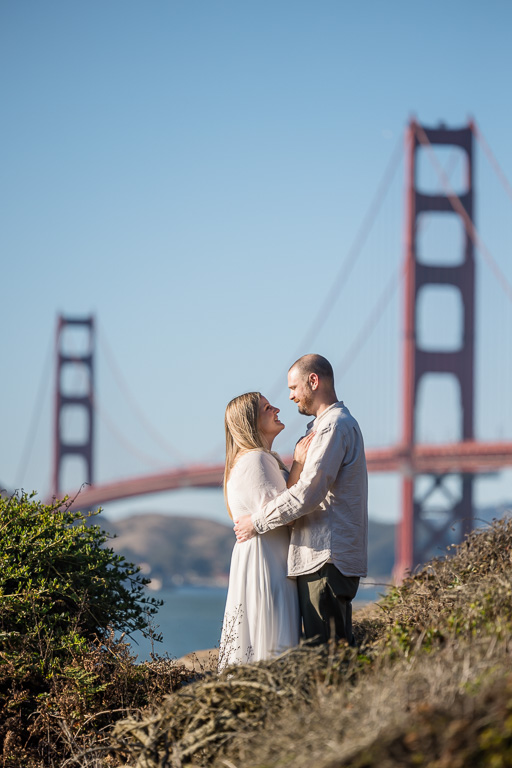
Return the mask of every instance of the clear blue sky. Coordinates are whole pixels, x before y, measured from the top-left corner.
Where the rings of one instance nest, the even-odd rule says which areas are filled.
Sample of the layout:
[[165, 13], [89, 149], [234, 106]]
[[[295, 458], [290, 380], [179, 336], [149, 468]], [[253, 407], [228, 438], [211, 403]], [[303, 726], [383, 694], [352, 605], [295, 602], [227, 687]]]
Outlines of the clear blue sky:
[[[108, 348], [146, 418], [180, 452], [182, 463], [222, 460], [224, 407], [233, 396], [255, 388], [272, 395], [288, 427], [274, 446], [287, 453], [306, 424], [287, 400], [286, 369], [301, 352], [318, 351], [331, 359], [337, 373], [338, 393], [361, 423], [368, 447], [391, 444], [399, 438], [401, 288], [398, 284], [373, 333], [362, 347], [357, 341], [403, 257], [404, 167], [401, 161], [369, 238], [310, 349], [301, 348], [347, 256], [411, 114], [427, 125], [461, 126], [473, 115], [507, 175], [512, 180], [512, 110], [510, 101], [512, 4], [505, 0], [432, 2], [312, 0], [170, 0], [136, 1], [5, 0], [0, 4], [1, 134], [1, 403], [0, 481], [10, 489], [18, 485], [46, 494], [50, 486], [53, 371], [51, 357], [57, 314], [95, 315], [98, 324], [97, 395], [102, 412], [137, 450], [154, 458], [148, 464], [130, 453], [99, 415], [96, 445], [98, 482], [160, 469], [177, 464], [144, 430], [114, 376]], [[484, 439], [512, 439], [511, 304], [482, 259], [478, 257], [476, 431]], [[491, 253], [512, 283], [512, 204], [478, 146], [476, 164], [476, 223]], [[195, 492], [115, 504], [106, 512], [117, 516], [140, 508], [193, 512], [225, 520], [221, 494]], [[441, 389], [420, 418], [422, 438], [434, 441], [457, 438], [449, 390]], [[398, 518], [398, 479], [371, 478], [370, 513], [390, 521]], [[423, 309], [428, 333], [441, 340], [458, 322], [448, 296], [440, 295]], [[512, 478], [506, 473], [501, 481], [482, 480], [478, 501], [512, 499]], [[444, 247], [437, 235], [430, 247]]]

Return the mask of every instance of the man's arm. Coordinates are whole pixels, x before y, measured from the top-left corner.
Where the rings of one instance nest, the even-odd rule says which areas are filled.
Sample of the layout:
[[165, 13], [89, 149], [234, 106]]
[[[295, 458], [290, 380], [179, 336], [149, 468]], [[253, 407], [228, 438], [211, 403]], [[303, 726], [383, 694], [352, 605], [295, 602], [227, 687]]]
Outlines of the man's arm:
[[300, 517], [313, 512], [325, 498], [337, 475], [342, 464], [346, 451], [345, 439], [341, 429], [335, 425], [331, 425], [317, 434], [309, 449], [301, 476], [294, 486], [278, 495], [253, 514], [239, 519], [234, 527], [238, 542], [247, 540], [257, 533], [264, 533], [269, 530], [292, 522]]

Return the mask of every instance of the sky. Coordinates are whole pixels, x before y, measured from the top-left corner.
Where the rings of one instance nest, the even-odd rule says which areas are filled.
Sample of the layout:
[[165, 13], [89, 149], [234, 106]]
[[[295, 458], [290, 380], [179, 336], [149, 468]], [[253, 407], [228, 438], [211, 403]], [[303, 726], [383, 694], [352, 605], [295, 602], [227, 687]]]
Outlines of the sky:
[[[288, 399], [285, 374], [298, 355], [315, 350], [334, 364], [338, 395], [359, 421], [368, 449], [397, 443], [401, 428], [402, 261], [405, 208], [403, 138], [411, 116], [426, 126], [463, 127], [473, 117], [508, 179], [512, 180], [512, 109], [510, 100], [512, 4], [506, 0], [435, 0], [427, 5], [402, 1], [288, 0], [108, 0], [3, 0], [0, 4], [1, 132], [1, 203], [0, 399], [1, 405], [0, 484], [49, 496], [51, 476], [55, 330], [58, 316], [94, 316], [96, 325], [95, 368], [96, 402], [95, 481], [103, 482], [189, 464], [223, 462], [223, 419], [226, 402], [243, 391], [259, 390], [280, 408], [286, 428], [273, 447], [286, 455], [307, 423]], [[512, 302], [481, 254], [477, 254], [475, 437], [512, 441]], [[512, 284], [512, 202], [479, 144], [475, 145], [475, 220], [479, 233], [508, 282]], [[200, 515], [228, 523], [220, 491], [184, 491], [107, 505], [106, 514], [116, 518], [139, 510]], [[418, 415], [419, 439], [437, 443], [458, 439], [456, 392], [450, 382], [430, 382]], [[455, 343], [460, 331], [460, 308], [452, 291], [423, 296], [418, 309], [422, 339], [436, 348]], [[394, 523], [400, 516], [400, 477], [370, 476], [370, 517]], [[438, 221], [425, 229], [423, 251], [448, 259], [461, 237]], [[512, 472], [479, 480], [475, 500], [480, 504], [512, 500]], [[460, 158], [439, 152], [455, 185], [464, 177]], [[426, 156], [418, 166], [427, 189], [440, 183]], [[83, 480], [81, 466], [69, 465], [66, 476], [70, 489]], [[66, 425], [69, 436], [81, 432], [77, 416]]]

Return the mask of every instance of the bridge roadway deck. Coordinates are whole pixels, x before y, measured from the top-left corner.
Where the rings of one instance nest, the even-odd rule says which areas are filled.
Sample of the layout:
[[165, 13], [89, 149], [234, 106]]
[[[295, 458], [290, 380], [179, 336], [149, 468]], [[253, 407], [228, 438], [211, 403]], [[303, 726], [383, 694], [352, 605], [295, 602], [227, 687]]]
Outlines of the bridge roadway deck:
[[[400, 446], [382, 449], [367, 449], [366, 454], [369, 472], [398, 472], [404, 474], [470, 474], [494, 472], [512, 465], [512, 443], [485, 443], [474, 441], [466, 441], [453, 444], [418, 445], [411, 452]], [[161, 473], [130, 478], [84, 488], [76, 497], [75, 508], [92, 509], [112, 501], [154, 493], [189, 488], [218, 488], [222, 487], [224, 466], [218, 465], [195, 465], [174, 469]], [[290, 463], [292, 457], [284, 457], [285, 462]], [[72, 499], [74, 494], [69, 494]]]

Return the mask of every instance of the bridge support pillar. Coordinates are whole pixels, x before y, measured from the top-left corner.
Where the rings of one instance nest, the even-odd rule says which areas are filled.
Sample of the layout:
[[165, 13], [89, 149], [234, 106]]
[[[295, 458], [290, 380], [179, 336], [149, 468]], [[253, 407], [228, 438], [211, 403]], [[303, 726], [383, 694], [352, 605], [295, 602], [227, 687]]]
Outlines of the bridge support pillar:
[[[84, 318], [72, 318], [59, 316], [57, 325], [56, 346], [56, 362], [54, 429], [54, 455], [52, 485], [52, 494], [58, 498], [63, 492], [62, 483], [63, 466], [67, 456], [77, 456], [82, 459], [85, 470], [81, 479], [76, 484], [77, 489], [81, 482], [93, 483], [94, 394], [94, 320], [92, 316]], [[72, 421], [73, 417], [81, 422], [82, 430], [79, 438], [66, 436], [66, 421]], [[79, 344], [79, 350], [66, 346], [66, 342], [72, 340]], [[73, 334], [79, 334], [81, 338], [73, 339]]]
[[[404, 356], [403, 373], [403, 426], [402, 441], [409, 459], [402, 482], [402, 517], [398, 530], [394, 579], [400, 581], [406, 573], [435, 556], [443, 553], [450, 544], [460, 540], [473, 526], [473, 476], [420, 475], [414, 470], [414, 450], [417, 438], [418, 389], [424, 375], [451, 375], [458, 385], [460, 412], [460, 433], [455, 439], [464, 440], [473, 439], [474, 389], [474, 261], [473, 243], [465, 227], [463, 217], [453, 209], [449, 194], [424, 194], [418, 187], [418, 149], [427, 141], [430, 145], [455, 147], [464, 152], [466, 164], [466, 189], [458, 196], [469, 218], [473, 221], [473, 132], [471, 126], [461, 129], [425, 128], [412, 121], [407, 135], [407, 196], [405, 308], [403, 343]], [[426, 348], [419, 344], [418, 299], [425, 286], [453, 286], [458, 292], [462, 309], [461, 340], [459, 348], [451, 350]], [[429, 257], [427, 262], [419, 257], [418, 240], [421, 233], [419, 217], [427, 218], [434, 212], [459, 219], [463, 235], [461, 254], [447, 265]]]

